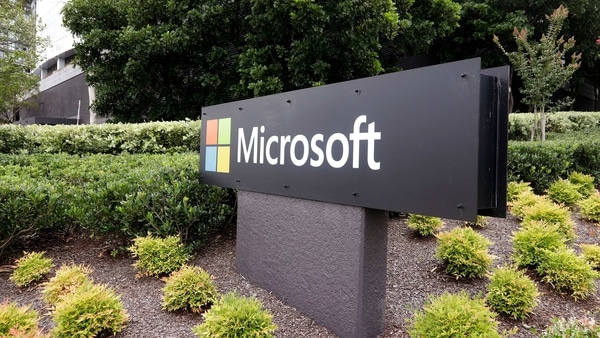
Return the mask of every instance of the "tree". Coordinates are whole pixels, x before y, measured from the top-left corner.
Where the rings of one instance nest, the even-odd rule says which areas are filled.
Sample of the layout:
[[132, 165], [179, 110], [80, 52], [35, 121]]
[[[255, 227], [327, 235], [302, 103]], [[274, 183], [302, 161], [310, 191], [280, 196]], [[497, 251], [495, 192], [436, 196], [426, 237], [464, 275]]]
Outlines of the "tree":
[[523, 81], [521, 91], [525, 96], [524, 102], [534, 105], [534, 119], [531, 129], [531, 141], [539, 137], [543, 142], [545, 138], [546, 117], [545, 112], [551, 101], [552, 95], [561, 87], [565, 85], [580, 66], [581, 54], [572, 54], [570, 62], [565, 59], [566, 52], [575, 46], [575, 39], [572, 37], [567, 40], [559, 36], [564, 22], [570, 11], [561, 5], [550, 16], [545, 16], [549, 23], [547, 33], [541, 36], [539, 43], [533, 43], [528, 40], [528, 32], [526, 28], [520, 29], [514, 28], [514, 38], [517, 45], [517, 50], [513, 52], [507, 52], [500, 43], [498, 37], [494, 36], [493, 40], [508, 58]]
[[251, 14], [248, 18], [248, 30], [245, 43], [239, 61], [240, 82], [238, 87], [238, 93], [243, 96], [256, 96], [379, 74], [383, 71], [378, 53], [381, 48], [381, 41], [385, 38], [390, 39], [395, 36], [399, 27], [406, 27], [410, 22], [406, 19], [400, 19], [392, 0], [345, 0], [337, 1], [315, 0], [251, 0]]
[[19, 108], [27, 103], [25, 101], [36, 89], [40, 78], [30, 72], [36, 68], [44, 49], [48, 45], [48, 40], [37, 35], [36, 32], [41, 31], [43, 27], [31, 11], [30, 2], [21, 0], [0, 0], [0, 120], [14, 121]]
[[[571, 96], [575, 97], [584, 77], [588, 80], [592, 80], [596, 87], [600, 87], [600, 61], [596, 55], [597, 47], [594, 43], [596, 38], [600, 33], [600, 1], [561, 0], [526, 1], [518, 0], [454, 0], [463, 6], [460, 15], [459, 27], [447, 38], [435, 42], [431, 49], [438, 57], [440, 61], [451, 61], [474, 57], [482, 57], [482, 67], [490, 67], [499, 66], [507, 63], [506, 57], [500, 53], [492, 40], [494, 34], [507, 44], [504, 46], [510, 50], [516, 49], [516, 45], [512, 39], [513, 27], [527, 28], [532, 39], [539, 39], [547, 26], [546, 14], [550, 13], [560, 5], [568, 8], [570, 13], [563, 26], [563, 34], [575, 37], [577, 44], [572, 51], [582, 54], [582, 63], [580, 69], [574, 75], [571, 81]], [[521, 79], [515, 75], [512, 83], [515, 88], [521, 86]], [[516, 101], [520, 101], [520, 93], [515, 90]], [[528, 107], [519, 107], [524, 110]], [[600, 102], [596, 101], [599, 108]]]
[[76, 56], [75, 62], [86, 72], [88, 83], [96, 88], [96, 100], [93, 105], [96, 112], [104, 116], [111, 116], [114, 120], [132, 122], [147, 120], [173, 120], [186, 118], [199, 118], [201, 106], [225, 102], [231, 97], [231, 88], [237, 81], [234, 56], [242, 38], [244, 12], [240, 1], [218, 0], [70, 0], [63, 9], [63, 24], [81, 39], [75, 44]]
[[421, 55], [429, 53], [430, 47], [437, 41], [445, 38], [455, 30], [459, 25], [461, 5], [453, 0], [419, 0], [408, 5], [403, 0], [395, 0], [400, 16], [402, 11], [408, 12], [404, 16], [410, 19], [408, 26], [401, 30], [393, 41], [396, 52], [400, 55]]

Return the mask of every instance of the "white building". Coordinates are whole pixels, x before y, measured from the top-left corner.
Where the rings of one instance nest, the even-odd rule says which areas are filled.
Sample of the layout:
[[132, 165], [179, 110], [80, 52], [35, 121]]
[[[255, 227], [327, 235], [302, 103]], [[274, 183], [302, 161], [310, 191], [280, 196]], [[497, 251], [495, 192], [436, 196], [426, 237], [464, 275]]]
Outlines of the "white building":
[[61, 11], [67, 0], [33, 0], [36, 15], [42, 20], [45, 27], [44, 31], [40, 32], [41, 36], [49, 37], [50, 45], [45, 51], [42, 62], [37, 68], [35, 73], [40, 76], [39, 95], [39, 102], [38, 106], [25, 113], [20, 122], [26, 124], [34, 123], [53, 124], [92, 124], [105, 121], [102, 119], [96, 119], [94, 114], [90, 111], [89, 106], [94, 94], [93, 88], [89, 88], [85, 79], [85, 75], [80, 68], [73, 65], [74, 53], [74, 36], [63, 26]]

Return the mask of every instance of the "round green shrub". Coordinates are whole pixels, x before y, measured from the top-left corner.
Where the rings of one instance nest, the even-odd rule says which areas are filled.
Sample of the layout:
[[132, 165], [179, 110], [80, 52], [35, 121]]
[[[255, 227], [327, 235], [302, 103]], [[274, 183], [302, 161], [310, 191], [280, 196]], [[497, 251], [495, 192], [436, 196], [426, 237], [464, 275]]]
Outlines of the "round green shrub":
[[488, 217], [479, 215], [478, 214], [477, 219], [475, 222], [465, 222], [465, 225], [470, 227], [477, 228], [484, 228], [487, 226], [488, 222]]
[[563, 179], [559, 179], [551, 184], [547, 192], [550, 199], [555, 202], [562, 205], [568, 206], [572, 205], [584, 196], [580, 193], [577, 185], [568, 180]]
[[578, 172], [572, 172], [567, 179], [577, 187], [579, 193], [585, 198], [591, 196], [596, 190], [594, 184], [594, 177], [590, 175], [583, 174]]
[[543, 258], [543, 250], [554, 250], [564, 246], [567, 240], [558, 229], [558, 225], [553, 225], [543, 221], [532, 221], [513, 234], [513, 253], [512, 258], [519, 267], [537, 267]]
[[504, 313], [516, 319], [524, 319], [531, 313], [537, 305], [538, 298], [540, 294], [534, 281], [524, 274], [524, 271], [516, 269], [512, 267], [499, 267], [494, 270], [490, 277], [490, 282], [487, 287], [486, 300], [491, 309], [498, 313]]
[[477, 298], [472, 300], [467, 292], [462, 291], [457, 294], [451, 294], [447, 292], [437, 297], [430, 297], [422, 310], [416, 312], [411, 322], [408, 330], [411, 337], [427, 338], [450, 337], [502, 337], [498, 332], [498, 323], [495, 319], [495, 315], [486, 305], [484, 300]]
[[581, 214], [587, 219], [593, 222], [600, 223], [600, 194], [596, 193], [583, 200], [580, 201], [576, 204], [579, 206]]
[[85, 284], [93, 282], [88, 277], [92, 270], [88, 267], [81, 265], [64, 265], [56, 271], [55, 276], [50, 279], [44, 286], [42, 293], [42, 298], [47, 304], [54, 305], [67, 295], [73, 293], [79, 287]]
[[595, 244], [581, 244], [580, 247], [582, 251], [582, 256], [585, 260], [591, 266], [595, 269], [599, 269], [600, 267], [600, 246]]
[[257, 299], [240, 296], [234, 293], [228, 293], [220, 298], [207, 312], [203, 314], [204, 320], [202, 324], [196, 326], [191, 330], [199, 337], [207, 337], [211, 338], [228, 337], [235, 337], [239, 338], [248, 337], [266, 338], [273, 337], [273, 332], [278, 328], [272, 321], [272, 315], [262, 308], [262, 304]]
[[524, 217], [524, 209], [532, 206], [538, 203], [548, 202], [548, 200], [545, 196], [541, 196], [537, 195], [532, 191], [526, 191], [520, 194], [519, 194], [517, 198], [511, 203], [510, 210], [513, 215], [521, 219]]
[[199, 267], [188, 266], [184, 265], [181, 269], [171, 274], [166, 280], [166, 284], [163, 290], [163, 309], [167, 311], [174, 311], [184, 309], [189, 309], [193, 312], [200, 313], [214, 303], [217, 299], [218, 293], [209, 273]]
[[488, 252], [488, 248], [491, 243], [489, 240], [469, 227], [463, 228], [457, 227], [451, 231], [437, 234], [438, 244], [436, 256], [445, 262], [446, 266], [446, 272], [458, 278], [465, 278], [480, 277], [484, 276], [492, 264], [493, 258]]
[[407, 221], [407, 224], [410, 229], [416, 232], [421, 236], [430, 236], [443, 227], [443, 223], [442, 219], [438, 217], [421, 215], [414, 214], [410, 214]]
[[573, 240], [576, 236], [574, 228], [575, 224], [571, 218], [571, 214], [568, 209], [550, 201], [543, 201], [524, 208], [523, 213], [522, 225], [526, 226], [532, 222], [540, 221], [544, 221], [549, 224], [553, 224], [557, 226], [559, 231], [568, 241]]
[[591, 265], [586, 262], [584, 258], [577, 256], [572, 250], [564, 247], [554, 250], [543, 250], [543, 258], [536, 270], [542, 276], [542, 281], [552, 285], [556, 291], [562, 294], [569, 294], [576, 300], [585, 298], [592, 294], [596, 291], [595, 279], [600, 276], [598, 272], [593, 269]]
[[28, 306], [19, 307], [16, 303], [9, 303], [8, 301], [4, 301], [4, 303], [0, 304], [0, 337], [11, 337], [13, 336], [12, 332], [16, 331], [25, 335], [34, 335], [39, 331], [38, 326], [39, 317], [37, 312]]
[[135, 237], [133, 245], [128, 248], [132, 254], [138, 260], [134, 263], [134, 267], [140, 270], [142, 275], [149, 276], [159, 276], [164, 274], [168, 274], [180, 268], [191, 258], [188, 251], [180, 241], [180, 238], [176, 236], [169, 236], [165, 238], [157, 238], [150, 235], [143, 237]]
[[533, 193], [533, 191], [530, 185], [530, 183], [522, 181], [518, 182], [514, 181], [511, 181], [507, 183], [507, 202], [511, 203], [517, 200], [519, 195], [522, 193], [529, 192]]
[[84, 338], [95, 337], [101, 334], [115, 334], [123, 330], [128, 320], [128, 316], [118, 296], [113, 291], [102, 285], [87, 283], [76, 289], [74, 293], [68, 294], [57, 303], [53, 312], [53, 319], [56, 325], [52, 331], [52, 335], [57, 338], [78, 337]]
[[25, 252], [23, 257], [19, 258], [16, 262], [16, 268], [9, 278], [12, 281], [19, 287], [25, 287], [43, 278], [54, 266], [52, 259], [44, 257], [44, 252]]

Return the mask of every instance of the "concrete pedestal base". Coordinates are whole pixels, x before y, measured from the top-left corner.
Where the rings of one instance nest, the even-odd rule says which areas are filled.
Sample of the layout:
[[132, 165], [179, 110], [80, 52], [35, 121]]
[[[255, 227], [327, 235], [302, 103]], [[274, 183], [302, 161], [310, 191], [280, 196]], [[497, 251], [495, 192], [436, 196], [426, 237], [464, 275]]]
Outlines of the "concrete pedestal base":
[[387, 243], [387, 213], [383, 211], [244, 191], [238, 191], [238, 205], [236, 263], [238, 272], [254, 284], [271, 292], [279, 298], [341, 337], [375, 337], [384, 331], [385, 323], [386, 265]]

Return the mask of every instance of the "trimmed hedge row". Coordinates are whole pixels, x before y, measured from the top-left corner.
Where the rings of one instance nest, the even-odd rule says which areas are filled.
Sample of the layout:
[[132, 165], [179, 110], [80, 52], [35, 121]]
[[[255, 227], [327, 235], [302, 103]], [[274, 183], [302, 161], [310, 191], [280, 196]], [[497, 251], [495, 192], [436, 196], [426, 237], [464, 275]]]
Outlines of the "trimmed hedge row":
[[191, 152], [200, 150], [200, 120], [194, 121], [164, 122], [154, 122], [138, 124], [65, 125], [50, 126], [40, 125], [30, 125], [26, 126], [14, 125], [0, 125], [0, 153], [9, 154], [59, 153], [74, 154], [119, 154]]
[[0, 248], [0, 253], [13, 242], [36, 238], [45, 234], [62, 234], [78, 227], [88, 229], [93, 233], [110, 233], [132, 237], [145, 235], [149, 232], [162, 236], [179, 235], [188, 243], [201, 244], [214, 228], [228, 225], [231, 220], [235, 198], [230, 190], [200, 184], [198, 177], [198, 153], [182, 153], [178, 154], [144, 154], [121, 156], [100, 154], [80, 157], [64, 154], [0, 155]]
[[565, 178], [574, 171], [595, 176], [596, 182], [600, 182], [600, 132], [597, 128], [594, 132], [586, 133], [570, 133], [563, 138], [541, 142], [510, 141], [508, 147], [508, 170], [509, 180], [530, 182], [532, 187], [537, 194], [543, 194], [552, 182], [560, 178]]
[[[547, 132], [562, 133], [577, 131], [600, 127], [600, 112], [558, 112], [547, 114]], [[533, 122], [533, 113], [511, 113], [509, 116], [509, 125], [508, 136], [509, 140], [519, 140], [524, 141], [530, 139], [530, 129]]]

